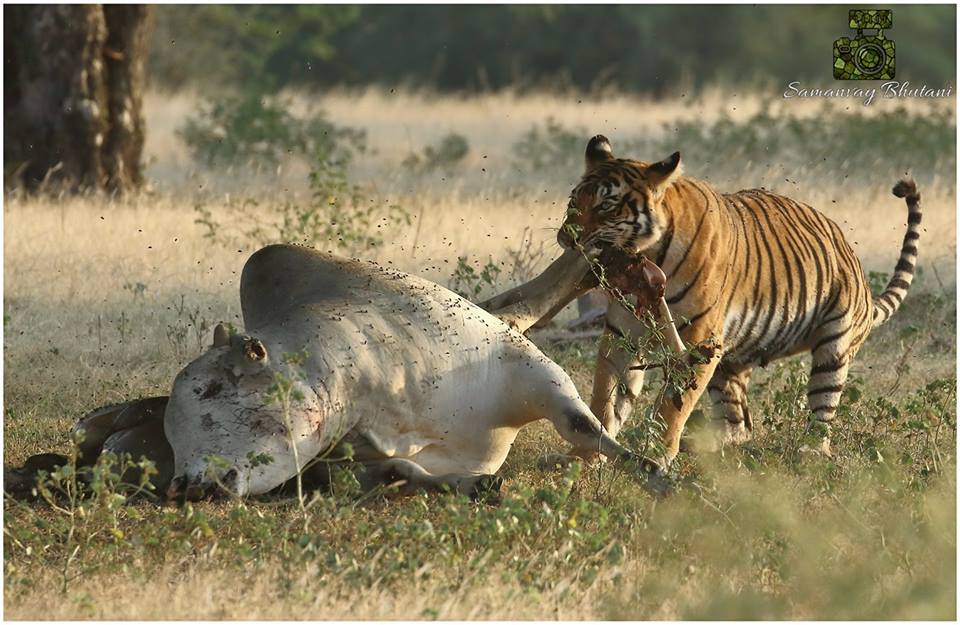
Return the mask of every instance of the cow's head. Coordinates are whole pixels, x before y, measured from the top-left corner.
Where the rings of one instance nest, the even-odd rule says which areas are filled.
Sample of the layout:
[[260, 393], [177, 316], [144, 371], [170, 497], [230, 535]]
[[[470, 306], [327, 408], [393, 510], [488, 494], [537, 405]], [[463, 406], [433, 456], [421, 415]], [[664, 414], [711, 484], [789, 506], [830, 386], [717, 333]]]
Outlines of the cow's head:
[[164, 432], [174, 451], [175, 475], [167, 494], [169, 498], [199, 499], [207, 495], [226, 492], [241, 496], [265, 493], [296, 475], [297, 470], [293, 448], [295, 443], [301, 464], [319, 453], [322, 412], [315, 394], [303, 380], [302, 367], [288, 358], [273, 357], [260, 339], [236, 334], [230, 335], [222, 325], [218, 325], [211, 348], [181, 371], [175, 380], [164, 417]]

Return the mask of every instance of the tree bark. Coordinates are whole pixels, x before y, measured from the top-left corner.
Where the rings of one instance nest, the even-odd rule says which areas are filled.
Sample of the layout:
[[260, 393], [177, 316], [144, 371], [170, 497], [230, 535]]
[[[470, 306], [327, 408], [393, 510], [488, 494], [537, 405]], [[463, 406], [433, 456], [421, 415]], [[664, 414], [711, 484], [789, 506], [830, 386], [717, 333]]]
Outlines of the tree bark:
[[104, 5], [103, 9], [108, 33], [104, 53], [106, 61], [106, 83], [108, 110], [107, 124], [109, 129], [103, 151], [107, 180], [107, 188], [111, 190], [121, 190], [139, 186], [142, 181], [141, 156], [144, 143], [144, 121], [142, 113], [142, 97], [144, 86], [144, 63], [147, 53], [152, 7], [143, 5]]
[[141, 110], [144, 78], [143, 63], [149, 35], [150, 7], [79, 5], [5, 6], [5, 140], [5, 178], [8, 184], [21, 184], [29, 190], [51, 187], [74, 191], [105, 190], [120, 192], [134, 188], [142, 182], [141, 157], [145, 130]]

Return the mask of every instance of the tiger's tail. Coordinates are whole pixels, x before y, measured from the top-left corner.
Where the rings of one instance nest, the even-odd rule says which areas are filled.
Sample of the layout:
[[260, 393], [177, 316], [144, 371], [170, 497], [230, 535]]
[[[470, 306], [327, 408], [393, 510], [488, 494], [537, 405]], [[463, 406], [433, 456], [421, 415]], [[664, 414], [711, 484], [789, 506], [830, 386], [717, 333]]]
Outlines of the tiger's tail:
[[908, 210], [907, 227], [898, 261], [895, 267], [894, 273], [884, 291], [873, 300], [873, 327], [877, 327], [887, 321], [900, 306], [912, 282], [918, 253], [917, 243], [919, 236], [921, 219], [920, 194], [913, 179], [902, 179], [893, 187], [892, 192], [896, 197], [905, 198]]

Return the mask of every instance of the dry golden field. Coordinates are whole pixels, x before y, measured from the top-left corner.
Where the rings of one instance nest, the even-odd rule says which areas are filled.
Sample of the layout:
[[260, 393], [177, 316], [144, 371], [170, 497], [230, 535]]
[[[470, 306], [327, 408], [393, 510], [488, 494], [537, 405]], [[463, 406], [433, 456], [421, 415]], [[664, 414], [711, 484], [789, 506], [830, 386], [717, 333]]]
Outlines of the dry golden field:
[[[4, 615], [16, 619], [460, 619], [763, 619], [954, 619], [956, 615], [956, 214], [955, 163], [946, 153], [931, 171], [913, 170], [923, 194], [922, 274], [899, 314], [871, 337], [853, 368], [853, 387], [841, 409], [833, 461], [798, 453], [806, 359], [776, 362], [758, 375], [749, 394], [760, 424], [756, 440], [721, 457], [683, 455], [677, 470], [692, 484], [659, 503], [617, 471], [586, 469], [578, 476], [537, 470], [537, 456], [560, 447], [561, 439], [542, 424], [523, 432], [504, 468], [505, 498], [497, 507], [437, 496], [361, 503], [339, 496], [322, 499], [309, 511], [309, 532], [294, 502], [203, 503], [177, 509], [148, 503], [79, 502], [84, 511], [6, 501], [4, 515]], [[127, 398], [166, 393], [176, 372], [208, 343], [216, 321], [240, 322], [237, 283], [243, 261], [270, 233], [247, 235], [244, 223], [269, 223], [288, 206], [309, 204], [308, 163], [287, 161], [279, 168], [197, 166], [175, 131], [198, 107], [196, 95], [153, 93], [147, 101], [149, 189], [131, 198], [24, 196], [10, 190], [4, 204], [4, 464], [15, 464], [40, 451], [66, 449], [68, 428], [87, 410]], [[447, 285], [461, 256], [478, 269], [490, 260], [503, 270], [483, 295], [530, 277], [558, 254], [555, 236], [570, 187], [579, 179], [580, 149], [564, 167], [529, 170], [515, 152], [517, 140], [550, 117], [563, 127], [619, 138], [658, 140], [673, 123], [746, 122], [759, 112], [816, 119], [820, 105], [718, 91], [672, 101], [647, 101], [617, 94], [585, 101], [575, 96], [496, 94], [472, 98], [369, 91], [291, 96], [297, 111], [323, 109], [333, 123], [367, 130], [368, 150], [353, 161], [349, 173], [375, 204], [400, 206], [411, 222], [388, 227], [367, 226], [383, 243], [346, 250], [335, 239], [314, 242], [321, 248], [351, 251]], [[831, 177], [824, 167], [786, 166], [789, 144], [731, 167], [732, 153], [701, 154], [680, 145], [687, 174], [708, 179], [724, 190], [764, 186], [809, 203], [840, 223], [869, 272], [892, 272], [902, 240], [906, 210], [889, 189], [903, 172], [886, 164], [883, 136], [863, 146], [866, 175]], [[414, 173], [400, 165], [404, 158], [454, 131], [464, 136], [470, 151], [456, 166]], [[532, 337], [571, 374], [585, 398], [589, 395], [594, 348], [590, 340], [557, 343]], [[921, 102], [908, 104], [911, 117], [932, 114]], [[651, 378], [641, 404], [650, 403], [657, 383]], [[867, 114], [889, 113], [890, 102], [879, 102]], [[219, 225], [213, 230], [195, 220], [203, 216]], [[667, 154], [630, 154], [657, 160]]]

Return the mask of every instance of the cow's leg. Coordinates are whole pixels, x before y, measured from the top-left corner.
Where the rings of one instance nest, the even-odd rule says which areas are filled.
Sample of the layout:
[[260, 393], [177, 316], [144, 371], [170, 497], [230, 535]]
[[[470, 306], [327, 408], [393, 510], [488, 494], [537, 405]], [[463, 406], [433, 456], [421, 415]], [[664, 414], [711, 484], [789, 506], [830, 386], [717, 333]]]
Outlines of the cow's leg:
[[[333, 470], [338, 469], [350, 471], [357, 480], [362, 492], [368, 492], [379, 487], [391, 487], [392, 492], [406, 495], [413, 494], [420, 490], [431, 492], [448, 492], [467, 495], [473, 498], [485, 497], [497, 494], [502, 484], [502, 479], [495, 475], [465, 475], [456, 474], [434, 475], [412, 460], [400, 458], [389, 458], [373, 460], [321, 462], [310, 465], [303, 473], [303, 487], [307, 490], [320, 489], [326, 491], [331, 489], [333, 481]], [[277, 491], [286, 494], [295, 493], [295, 477], [282, 485]]]
[[162, 423], [165, 408], [169, 398], [165, 396], [158, 396], [102, 407], [88, 413], [79, 419], [73, 430], [73, 436], [82, 439], [77, 448], [80, 454], [80, 464], [91, 465], [95, 463], [108, 439], [119, 432], [150, 422], [158, 421]]
[[532, 326], [545, 324], [569, 303], [598, 284], [592, 270], [590, 261], [579, 251], [568, 249], [538, 276], [524, 284], [497, 295], [479, 304], [480, 307], [490, 312], [518, 331], [525, 332]]
[[119, 457], [128, 455], [133, 464], [125, 467], [122, 476], [122, 481], [128, 484], [139, 484], [143, 475], [138, 463], [144, 458], [153, 463], [156, 472], [149, 477], [149, 482], [153, 487], [153, 493], [164, 494], [173, 478], [174, 468], [174, 455], [173, 450], [166, 438], [163, 427], [162, 410], [128, 428], [119, 431], [111, 435], [103, 444], [103, 452], [110, 452]]
[[[666, 427], [662, 440], [663, 446], [663, 463], [668, 466], [679, 452], [680, 440], [687, 420], [714, 374], [719, 364], [720, 356], [715, 350], [703, 355], [707, 361], [697, 363], [691, 362], [693, 377], [688, 387], [679, 393], [672, 392], [664, 394], [659, 403], [658, 412]], [[713, 335], [708, 324], [700, 324], [690, 328], [688, 342], [696, 344], [705, 341]]]
[[[119, 455], [128, 454], [136, 465], [143, 456], [153, 462], [158, 472], [149, 479], [156, 492], [164, 492], [172, 476], [173, 452], [163, 433], [163, 416], [168, 397], [149, 398], [101, 407], [84, 415], [73, 429], [73, 435], [79, 439], [77, 461], [79, 466], [93, 466], [103, 451]], [[12, 494], [28, 494], [35, 485], [38, 471], [50, 472], [70, 462], [66, 456], [45, 453], [29, 457], [21, 468], [4, 467], [5, 489]], [[127, 467], [121, 479], [128, 484], [139, 484], [141, 474], [138, 467]]]
[[645, 485], [648, 489], [661, 494], [671, 489], [672, 485], [661, 464], [627, 449], [614, 440], [584, 402], [580, 398], [571, 384], [571, 389], [557, 388], [543, 405], [544, 409], [543, 416], [551, 421], [558, 433], [576, 449], [585, 450], [627, 463], [627, 467], [635, 470], [636, 474], [645, 480]]
[[431, 492], [449, 492], [466, 495], [474, 498], [497, 494], [502, 484], [502, 479], [495, 475], [460, 475], [456, 474], [434, 475], [428, 472], [414, 461], [402, 458], [392, 458], [379, 461], [369, 461], [361, 463], [354, 471], [364, 491], [368, 491], [378, 486], [396, 486], [400, 494], [412, 494], [420, 490]]
[[638, 368], [639, 357], [619, 344], [623, 339], [608, 327], [600, 343], [590, 406], [593, 413], [600, 419], [606, 431], [615, 438], [631, 414], [634, 402], [643, 388], [644, 371]]
[[[606, 433], [615, 438], [632, 411], [633, 402], [642, 390], [644, 379], [644, 371], [636, 368], [639, 361], [636, 356], [621, 348], [615, 347], [616, 336], [608, 329], [601, 340], [595, 373], [590, 408], [600, 421]], [[598, 460], [600, 455], [595, 443], [591, 442], [591, 447], [574, 447], [566, 454], [548, 454], [542, 461], [543, 467], [563, 466], [574, 460], [581, 459], [589, 462]]]
[[[599, 343], [590, 406], [591, 411], [600, 421], [604, 429], [610, 436], [615, 438], [632, 413], [634, 402], [642, 390], [644, 381], [644, 371], [639, 368], [639, 359], [636, 353], [625, 348], [625, 334], [630, 331], [631, 335], [643, 333], [644, 329], [627, 310], [612, 302], [609, 308], [607, 327]], [[545, 456], [542, 464], [546, 467], [566, 464], [574, 459], [597, 460], [598, 454], [595, 446], [590, 448], [574, 448], [566, 454], [552, 454]]]
[[58, 468], [69, 463], [69, 459], [64, 455], [49, 453], [44, 453], [31, 456], [19, 467], [5, 466], [3, 470], [4, 482], [3, 486], [4, 492], [15, 497], [25, 497], [30, 495], [32, 490], [36, 486], [37, 476], [40, 471], [52, 472]]

